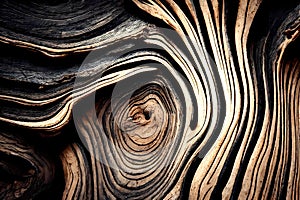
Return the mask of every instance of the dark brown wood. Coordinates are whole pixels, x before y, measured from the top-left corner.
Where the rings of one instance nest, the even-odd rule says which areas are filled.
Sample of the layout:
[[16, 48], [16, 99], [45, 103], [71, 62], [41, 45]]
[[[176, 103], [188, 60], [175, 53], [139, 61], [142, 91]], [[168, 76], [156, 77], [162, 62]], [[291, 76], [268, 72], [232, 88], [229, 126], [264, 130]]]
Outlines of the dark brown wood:
[[42, 154], [38, 151], [31, 145], [27, 143], [21, 138], [14, 134], [10, 134], [1, 132], [0, 135], [0, 153], [1, 157], [0, 164], [1, 168], [0, 195], [0, 199], [16, 199], [20, 198], [27, 199], [32, 198], [47, 188], [53, 182], [55, 171], [55, 166], [51, 160]]
[[130, 0], [126, 1], [112, 0], [53, 1], [41, 0], [3, 0], [0, 9], [0, 199], [52, 199], [58, 197], [64, 199], [300, 199], [300, 39], [300, 3], [295, 0], [279, 2], [264, 0], [219, 1], [215, 0]]

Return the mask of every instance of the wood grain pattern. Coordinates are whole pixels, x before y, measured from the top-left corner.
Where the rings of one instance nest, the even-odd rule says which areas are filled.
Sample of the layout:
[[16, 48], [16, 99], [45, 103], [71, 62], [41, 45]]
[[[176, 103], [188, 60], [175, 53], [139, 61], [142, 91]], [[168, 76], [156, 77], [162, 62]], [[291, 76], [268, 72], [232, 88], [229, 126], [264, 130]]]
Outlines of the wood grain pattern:
[[[148, 0], [114, 1], [78, 0], [60, 1], [30, 0], [25, 2], [18, 0], [4, 0], [0, 7], [0, 124], [0, 180], [0, 199], [17, 199], [39, 198], [50, 195], [46, 192], [52, 190], [63, 199], [300, 199], [300, 56], [300, 5], [298, 1], [272, 2], [268, 0], [238, 0], [234, 1], [200, 0]], [[57, 181], [62, 182], [64, 192], [54, 187]], [[38, 141], [48, 145], [42, 149]]]
[[86, 157], [82, 148], [78, 144], [74, 143], [66, 147], [66, 149], [62, 152], [60, 156], [62, 163], [64, 172], [65, 182], [65, 188], [63, 194], [62, 199], [71, 199], [75, 198], [80, 199], [91, 199], [91, 193], [92, 189], [91, 176], [89, 170], [89, 165]]
[[0, 153], [1, 157], [0, 164], [1, 168], [0, 175], [1, 173], [0, 190], [0, 198], [5, 199], [32, 198], [44, 190], [53, 182], [55, 171], [55, 166], [50, 159], [45, 156], [38, 151], [34, 149], [34, 147], [16, 136], [1, 131], [0, 136]]

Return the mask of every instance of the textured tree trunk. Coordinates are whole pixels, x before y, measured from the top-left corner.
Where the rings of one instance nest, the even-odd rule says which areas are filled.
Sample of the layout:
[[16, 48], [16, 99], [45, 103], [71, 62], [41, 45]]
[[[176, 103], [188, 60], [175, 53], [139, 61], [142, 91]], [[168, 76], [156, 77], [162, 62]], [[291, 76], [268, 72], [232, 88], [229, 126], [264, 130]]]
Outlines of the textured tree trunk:
[[111, 0], [71, 0], [67, 1], [29, 0], [2, 0], [0, 8], [0, 144], [0, 199], [205, 199], [300, 199], [300, 39], [300, 3], [295, 0], [276, 2], [269, 0], [175, 0], [133, 0], [129, 1]]

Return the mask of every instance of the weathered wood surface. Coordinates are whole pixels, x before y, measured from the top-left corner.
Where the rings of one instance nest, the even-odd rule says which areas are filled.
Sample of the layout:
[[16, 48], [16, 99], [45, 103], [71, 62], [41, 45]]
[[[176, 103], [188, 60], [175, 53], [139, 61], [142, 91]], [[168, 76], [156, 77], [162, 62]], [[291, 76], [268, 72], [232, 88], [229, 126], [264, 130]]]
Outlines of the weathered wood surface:
[[218, 1], [214, 0], [164, 0], [99, 1], [95, 0], [70, 1], [22, 0], [2, 0], [0, 8], [0, 157], [0, 199], [11, 199], [188, 199], [300, 199], [300, 39], [300, 3], [295, 0], [276, 2], [261, 0]]

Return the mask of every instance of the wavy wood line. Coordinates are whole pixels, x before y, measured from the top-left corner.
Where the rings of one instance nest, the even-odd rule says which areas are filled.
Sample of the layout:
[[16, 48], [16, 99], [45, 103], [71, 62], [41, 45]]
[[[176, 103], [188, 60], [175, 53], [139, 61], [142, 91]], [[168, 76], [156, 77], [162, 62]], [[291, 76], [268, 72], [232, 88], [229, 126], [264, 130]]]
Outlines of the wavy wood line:
[[66, 147], [61, 154], [60, 157], [63, 167], [64, 174], [65, 178], [65, 188], [63, 194], [62, 199], [72, 199], [76, 197], [78, 199], [92, 199], [92, 186], [91, 175], [89, 169], [89, 165], [83, 149], [79, 144], [73, 143]]
[[132, 16], [128, 15], [124, 8], [124, 2], [116, 0], [112, 1], [108, 0], [104, 1], [87, 0], [81, 1], [35, 1], [23, 2], [18, 0], [14, 1], [4, 0], [2, 4], [0, 12], [2, 13], [1, 24], [1, 34], [0, 38], [1, 42], [6, 43], [39, 51], [51, 57], [59, 57], [76, 52], [83, 52], [98, 48], [122, 39], [129, 35], [137, 33], [141, 31], [147, 25]]
[[[5, 180], [1, 182], [0, 197], [9, 199], [22, 198], [38, 198], [61, 179], [52, 180], [59, 174], [64, 175], [64, 191], [56, 191], [62, 199], [299, 199], [300, 139], [300, 48], [300, 5], [298, 1], [274, 2], [266, 0], [246, 0], [228, 1], [204, 0], [198, 1], [182, 0], [82, 1], [44, 1], [33, 0], [22, 2], [18, 0], [4, 1], [0, 7], [0, 48], [2, 53], [0, 57], [0, 124], [7, 133], [1, 133], [0, 162], [0, 173]], [[44, 148], [41, 154], [36, 146], [39, 140], [47, 141], [51, 144], [59, 144], [57, 148]], [[49, 153], [61, 162], [61, 167], [48, 158]], [[18, 163], [26, 167], [20, 171]]]

